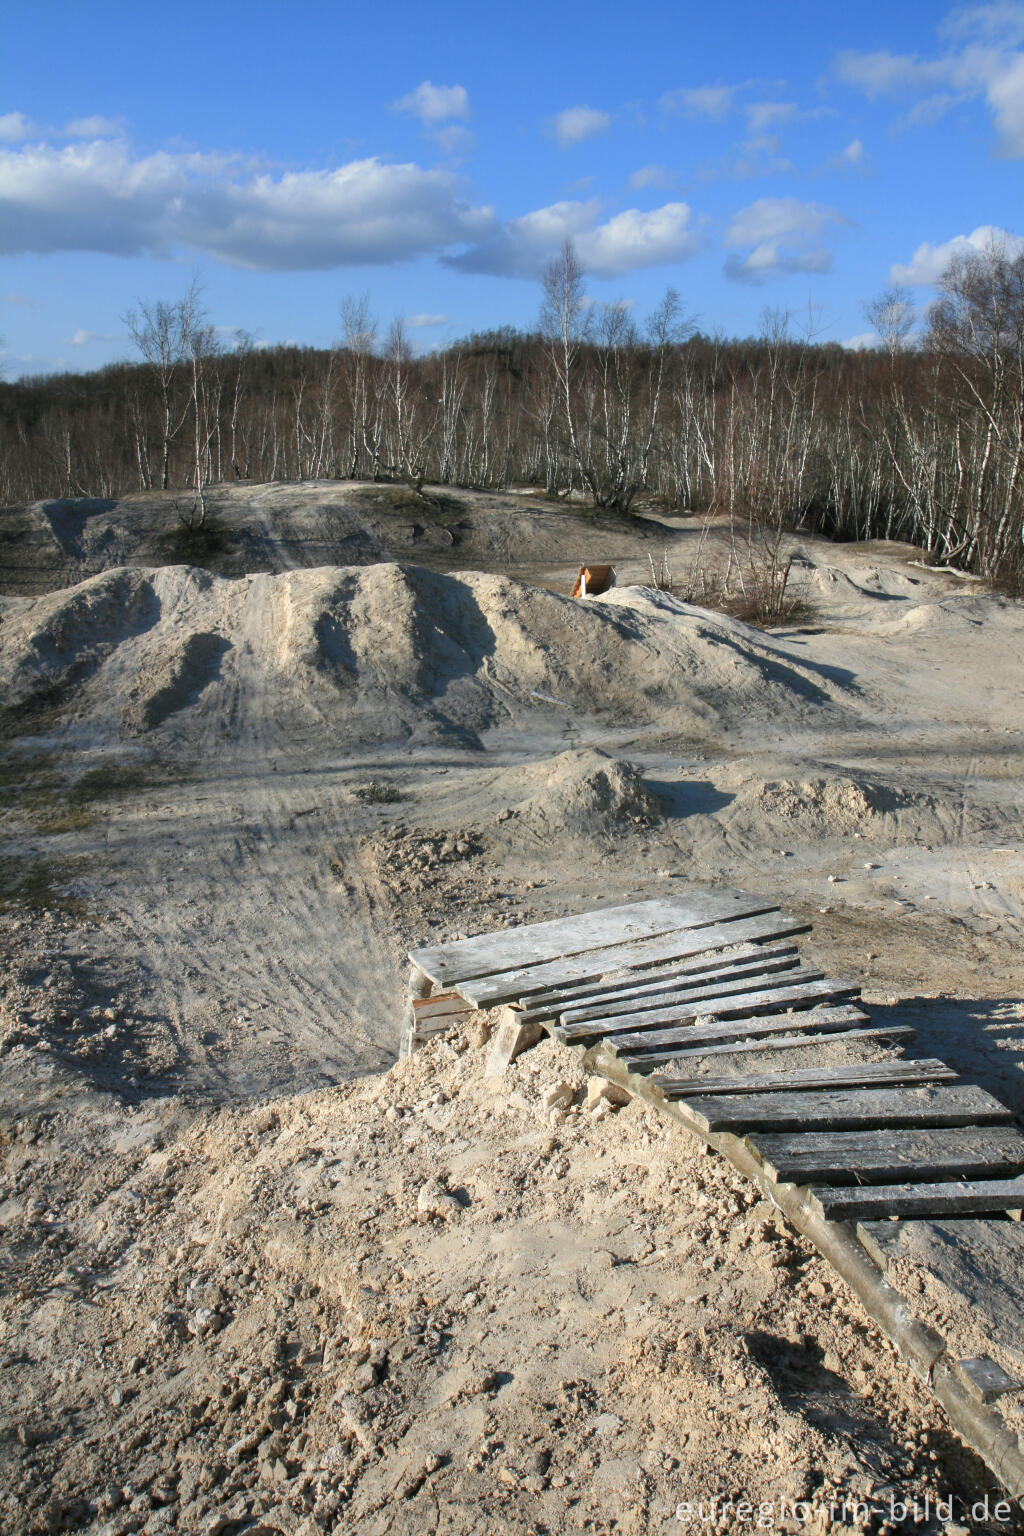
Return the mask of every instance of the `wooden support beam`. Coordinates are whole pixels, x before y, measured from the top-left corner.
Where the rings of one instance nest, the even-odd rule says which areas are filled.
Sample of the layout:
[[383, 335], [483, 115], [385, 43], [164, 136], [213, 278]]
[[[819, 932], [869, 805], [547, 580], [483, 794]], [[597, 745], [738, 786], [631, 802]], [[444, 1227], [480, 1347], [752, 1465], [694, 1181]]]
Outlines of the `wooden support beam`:
[[1007, 1211], [1024, 1207], [1024, 1177], [1004, 1180], [880, 1186], [848, 1189], [812, 1188], [808, 1196], [827, 1221], [872, 1220], [887, 1216], [918, 1217], [958, 1216]]

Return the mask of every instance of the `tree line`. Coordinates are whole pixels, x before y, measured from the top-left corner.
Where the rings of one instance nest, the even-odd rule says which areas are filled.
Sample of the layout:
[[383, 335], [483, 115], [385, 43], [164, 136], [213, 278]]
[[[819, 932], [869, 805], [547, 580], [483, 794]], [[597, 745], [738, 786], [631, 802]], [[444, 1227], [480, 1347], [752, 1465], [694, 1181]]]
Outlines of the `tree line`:
[[915, 543], [931, 558], [1018, 590], [1024, 582], [1024, 257], [997, 246], [955, 258], [945, 273], [920, 336], [910, 339], [914, 311], [900, 290], [888, 291], [867, 308], [880, 346], [859, 352], [814, 340], [812, 319], [800, 335], [786, 314], [766, 310], [759, 337], [726, 341], [698, 331], [671, 290], [644, 324], [623, 306], [591, 304], [573, 247], [569, 243], [544, 272], [541, 320], [532, 333], [505, 328], [474, 334], [428, 355], [417, 355], [402, 320], [381, 331], [363, 299], [341, 304], [339, 341], [333, 348], [258, 347], [242, 333], [226, 348], [205, 316], [197, 284], [177, 303], [140, 304], [125, 317], [139, 357], [86, 375], [65, 374], [0, 384], [0, 502], [186, 489], [192, 526], [205, 517], [204, 487], [223, 481], [401, 480], [420, 492], [427, 483], [496, 489], [525, 484], [628, 515], [638, 496], [728, 519], [769, 539], [784, 529], [806, 529], [845, 539], [894, 538]]

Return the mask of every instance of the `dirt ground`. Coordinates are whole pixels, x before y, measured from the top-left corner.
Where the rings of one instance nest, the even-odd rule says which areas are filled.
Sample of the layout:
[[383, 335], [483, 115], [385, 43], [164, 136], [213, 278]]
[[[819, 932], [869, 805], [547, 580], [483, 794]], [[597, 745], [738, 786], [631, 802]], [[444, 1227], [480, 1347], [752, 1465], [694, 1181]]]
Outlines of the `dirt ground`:
[[[815, 925], [803, 948], [829, 971], [861, 977], [873, 1016], [915, 1024], [921, 1054], [942, 1056], [1024, 1115], [1023, 609], [954, 576], [922, 569], [909, 548], [798, 542], [799, 625], [767, 634], [641, 585], [652, 555], [688, 570], [702, 537], [694, 520], [604, 525], [538, 499], [457, 493], [423, 512], [379, 488], [272, 486], [218, 492], [220, 546], [199, 567], [170, 563], [167, 501], [44, 505], [1, 513], [0, 690], [4, 718], [0, 831], [0, 1527], [6, 1531], [471, 1532], [757, 1528], [726, 1501], [766, 1501], [778, 1528], [825, 1530], [829, 1503], [867, 1500], [845, 1523], [894, 1530], [900, 1499], [933, 1500], [918, 1529], [1013, 1527], [970, 1520], [970, 1504], [998, 1492], [828, 1271], [731, 1173], [636, 1104], [597, 1117], [582, 1107], [579, 1068], [544, 1044], [491, 1083], [476, 1034], [439, 1042], [395, 1066], [408, 946], [719, 880], [767, 895]], [[574, 604], [562, 596], [583, 558], [616, 563], [620, 584], [605, 597]], [[566, 1079], [577, 1106], [551, 1124], [539, 1108], [543, 1087]]]

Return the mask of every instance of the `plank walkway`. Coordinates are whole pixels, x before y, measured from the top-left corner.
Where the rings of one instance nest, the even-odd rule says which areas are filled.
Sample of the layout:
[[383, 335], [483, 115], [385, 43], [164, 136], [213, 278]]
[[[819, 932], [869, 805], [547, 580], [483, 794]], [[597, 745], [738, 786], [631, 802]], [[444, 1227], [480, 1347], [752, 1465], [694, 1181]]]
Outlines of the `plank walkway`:
[[[734, 890], [689, 887], [661, 900], [629, 904], [412, 951], [403, 1054], [475, 1010], [508, 1005], [510, 1019], [535, 1037], [543, 1029], [591, 1066], [699, 1135], [763, 1190], [856, 1290], [868, 1311], [942, 1403], [954, 1425], [1016, 1499], [1024, 1499], [1024, 1448], [991, 1405], [1004, 1393], [1018, 1390], [1024, 1369], [1019, 1320], [1024, 1311], [1024, 1138], [1007, 1107], [938, 1060], [903, 1057], [914, 1031], [905, 1026], [873, 1027], [856, 984], [806, 967], [793, 940], [809, 929], [764, 899]], [[957, 1360], [886, 1278], [898, 1263], [922, 1269], [979, 1324], [998, 1359]], [[768, 1069], [743, 1070], [752, 1052]], [[800, 1064], [787, 1070], [787, 1055], [796, 1049]]]

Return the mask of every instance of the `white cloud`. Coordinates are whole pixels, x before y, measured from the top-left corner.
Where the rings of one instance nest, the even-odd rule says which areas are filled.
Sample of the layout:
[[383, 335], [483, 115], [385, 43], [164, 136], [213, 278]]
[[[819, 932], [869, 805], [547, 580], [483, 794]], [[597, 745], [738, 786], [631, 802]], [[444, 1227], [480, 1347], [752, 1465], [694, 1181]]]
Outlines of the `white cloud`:
[[869, 330], [846, 339], [841, 344], [845, 349], [853, 351], [867, 351], [876, 350], [880, 345], [880, 339], [876, 332]]
[[639, 168], [630, 175], [627, 184], [631, 190], [640, 190], [650, 187], [664, 189], [671, 185], [675, 178], [674, 174], [666, 168], [658, 165], [649, 165]]
[[[96, 333], [86, 329], [77, 329], [71, 337], [66, 339], [66, 344], [76, 347], [86, 346], [98, 342], [109, 342], [123, 340], [121, 336], [108, 334]], [[218, 326], [216, 329], [221, 330], [226, 329]]]
[[1024, 251], [1024, 239], [991, 225], [977, 227], [970, 235], [958, 235], [941, 244], [924, 242], [918, 247], [908, 264], [894, 263], [890, 269], [890, 282], [908, 286], [931, 286], [938, 282], [955, 257], [980, 253], [994, 245], [1004, 244], [1014, 256]]
[[123, 131], [122, 124], [113, 119], [95, 115], [80, 118], [68, 123], [64, 129], [64, 135], [69, 138], [82, 139], [93, 139], [115, 137]]
[[607, 130], [612, 120], [608, 113], [586, 106], [576, 106], [565, 109], [550, 120], [547, 126], [550, 134], [563, 149], [583, 141]]
[[631, 270], [685, 260], [699, 249], [700, 240], [691, 223], [691, 211], [685, 203], [670, 203], [649, 212], [628, 209], [602, 224], [595, 223], [601, 205], [596, 198], [585, 202], [563, 201], [507, 222], [495, 237], [450, 259], [450, 264], [466, 272], [534, 278], [567, 238], [573, 240], [583, 268], [600, 277], [620, 276]]
[[870, 162], [861, 139], [855, 138], [841, 150], [832, 155], [820, 170], [827, 171], [852, 172], [860, 174], [868, 174], [870, 170]]
[[840, 79], [872, 97], [889, 96], [903, 100], [911, 93], [922, 98], [909, 109], [908, 118], [914, 122], [933, 122], [958, 101], [983, 98], [993, 115], [1001, 152], [1012, 159], [1024, 157], [1024, 6], [997, 2], [956, 12], [944, 31], [955, 39], [955, 45], [941, 57], [922, 59], [917, 55], [893, 54], [883, 50], [869, 53], [847, 50], [837, 55], [833, 65]]
[[717, 121], [726, 117], [733, 107], [736, 91], [735, 87], [719, 85], [707, 85], [693, 88], [683, 88], [665, 93], [660, 100], [660, 105], [667, 110], [676, 111], [692, 117], [707, 117]]
[[32, 136], [36, 131], [34, 124], [22, 113], [17, 111], [12, 111], [0, 116], [0, 143], [18, 143]]
[[762, 134], [771, 129], [778, 128], [796, 116], [798, 110], [796, 104], [791, 102], [764, 101], [751, 103], [745, 107], [749, 131], [756, 135]]
[[449, 318], [447, 314], [434, 314], [422, 313], [409, 316], [405, 323], [409, 328], [430, 328], [448, 324]]
[[849, 224], [849, 220], [836, 210], [822, 204], [787, 197], [759, 199], [734, 215], [725, 232], [725, 244], [747, 249], [745, 256], [734, 250], [727, 259], [724, 272], [730, 279], [758, 283], [773, 277], [799, 272], [823, 273], [830, 269], [832, 258], [821, 237], [830, 226]]
[[251, 170], [222, 155], [158, 153], [136, 159], [124, 140], [75, 143], [62, 148], [40, 145], [0, 151], [0, 251], [15, 254], [75, 250], [127, 255], [149, 252], [165, 254], [182, 247], [198, 249], [226, 263], [261, 270], [305, 270], [398, 262], [488, 237], [497, 226], [492, 210], [465, 202], [458, 179], [449, 172], [368, 158], [331, 170], [306, 170], [277, 175]]
[[431, 126], [456, 119], [467, 120], [470, 114], [469, 98], [466, 89], [462, 85], [444, 86], [435, 86], [429, 80], [423, 82], [411, 92], [400, 98], [392, 104], [392, 109], [418, 117], [424, 126]]

